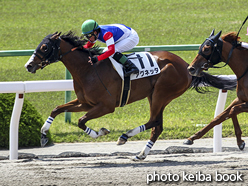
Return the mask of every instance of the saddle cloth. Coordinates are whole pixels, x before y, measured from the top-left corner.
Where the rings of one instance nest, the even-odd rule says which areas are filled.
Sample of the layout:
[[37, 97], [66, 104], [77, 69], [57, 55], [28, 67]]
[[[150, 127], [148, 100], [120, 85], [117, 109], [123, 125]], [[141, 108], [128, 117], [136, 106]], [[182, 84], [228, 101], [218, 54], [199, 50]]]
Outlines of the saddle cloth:
[[[133, 80], [142, 78], [158, 74], [160, 73], [160, 69], [154, 57], [148, 52], [135, 52], [137, 53], [132, 53], [127, 56], [129, 60], [131, 60], [132, 64], [133, 62], [139, 70], [139, 73], [137, 74], [131, 74], [130, 76], [130, 80]], [[124, 77], [123, 66], [111, 57], [109, 57], [109, 58], [113, 65], [115, 69], [123, 80], [124, 80]]]

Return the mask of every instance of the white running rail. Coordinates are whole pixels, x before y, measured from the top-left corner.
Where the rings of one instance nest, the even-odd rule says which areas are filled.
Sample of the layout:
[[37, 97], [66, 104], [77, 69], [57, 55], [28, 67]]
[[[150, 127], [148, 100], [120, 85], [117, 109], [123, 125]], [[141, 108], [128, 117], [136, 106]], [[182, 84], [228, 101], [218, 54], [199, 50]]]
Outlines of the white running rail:
[[24, 98], [24, 94], [27, 93], [38, 92], [59, 91], [70, 91], [74, 90], [73, 85], [73, 81], [71, 80], [48, 80], [46, 81], [39, 81], [9, 82], [0, 82], [0, 93], [16, 93], [14, 106], [13, 109], [10, 123], [9, 144], [9, 160], [13, 160], [18, 159], [18, 139], [19, 125], [19, 121], [22, 109]]
[[[15, 101], [13, 109], [10, 123], [9, 144], [9, 160], [13, 160], [18, 159], [18, 141], [19, 121], [22, 109], [24, 98], [25, 93], [39, 92], [60, 91], [74, 91], [73, 84], [73, 80], [47, 80], [45, 81], [27, 81], [5, 82], [0, 82], [0, 93], [16, 93]], [[213, 150], [215, 152], [222, 152], [222, 124], [214, 127], [214, 131]], [[227, 95], [227, 91], [219, 90], [219, 94], [215, 111], [215, 117], [224, 110]], [[232, 79], [236, 79], [236, 75], [221, 75], [221, 77]]]

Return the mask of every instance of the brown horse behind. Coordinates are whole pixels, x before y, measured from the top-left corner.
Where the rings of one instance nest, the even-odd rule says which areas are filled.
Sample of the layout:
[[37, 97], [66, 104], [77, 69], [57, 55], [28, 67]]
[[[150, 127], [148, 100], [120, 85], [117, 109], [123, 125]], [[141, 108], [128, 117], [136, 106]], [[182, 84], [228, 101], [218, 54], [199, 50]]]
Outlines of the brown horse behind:
[[[86, 41], [82, 40], [71, 32], [61, 36], [57, 33], [46, 36], [37, 48], [25, 66], [29, 72], [34, 73], [39, 69], [44, 67], [49, 64], [60, 60], [72, 74], [75, 92], [77, 96], [77, 99], [56, 107], [51, 113], [46, 122], [41, 129], [42, 135], [41, 145], [44, 146], [47, 142], [46, 133], [54, 119], [57, 115], [63, 112], [79, 112], [84, 111], [88, 112], [78, 120], [78, 126], [82, 129], [89, 135], [94, 138], [107, 134], [109, 131], [103, 128], [96, 132], [85, 125], [87, 121], [100, 117], [106, 114], [114, 112], [115, 108], [119, 106], [121, 92], [122, 80], [114, 69], [109, 59], [98, 62], [92, 66], [88, 62], [89, 56], [99, 54], [97, 47], [90, 50], [82, 48]], [[220, 89], [232, 89], [236, 86], [236, 82], [222, 79], [218, 77], [212, 76], [204, 72], [202, 77], [193, 77], [189, 74], [187, 69], [188, 65], [184, 60], [172, 53], [165, 51], [150, 52], [156, 60], [161, 70], [160, 74], [132, 81], [130, 97], [128, 101], [128, 104], [148, 97], [150, 105], [150, 118], [147, 123], [127, 132], [120, 137], [118, 141], [118, 145], [126, 143], [127, 139], [147, 129], [152, 129], [150, 139], [142, 152], [135, 158], [140, 159], [145, 159], [151, 148], [163, 130], [163, 110], [171, 101], [181, 95], [190, 87], [200, 92], [204, 90], [198, 86], [200, 83], [210, 85]], [[109, 92], [106, 91], [105, 86]]]
[[245, 142], [241, 138], [242, 131], [241, 131], [237, 117], [238, 114], [244, 112], [248, 112], [248, 50], [247, 50], [239, 46], [237, 48], [237, 42], [240, 39], [235, 32], [228, 33], [220, 38], [221, 32], [215, 35], [213, 30], [210, 36], [201, 46], [198, 54], [188, 68], [191, 75], [196, 76], [200, 76], [203, 70], [207, 70], [209, 68], [222, 61], [228, 64], [237, 77], [238, 82], [237, 87], [237, 98], [220, 114], [215, 118], [206, 126], [185, 141], [185, 144], [193, 144], [193, 141], [200, 138], [216, 125], [230, 118], [232, 119], [239, 149], [243, 150], [245, 146]]

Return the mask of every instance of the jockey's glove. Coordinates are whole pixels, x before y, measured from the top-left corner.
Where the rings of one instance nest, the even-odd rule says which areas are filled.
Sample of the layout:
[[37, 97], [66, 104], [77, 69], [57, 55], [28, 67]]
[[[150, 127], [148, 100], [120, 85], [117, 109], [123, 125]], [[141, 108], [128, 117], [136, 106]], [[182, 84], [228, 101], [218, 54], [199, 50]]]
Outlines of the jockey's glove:
[[236, 42], [236, 47], [241, 47], [241, 42], [239, 41]]
[[92, 57], [91, 59], [92, 63], [96, 63], [98, 60], [98, 58], [96, 57]]

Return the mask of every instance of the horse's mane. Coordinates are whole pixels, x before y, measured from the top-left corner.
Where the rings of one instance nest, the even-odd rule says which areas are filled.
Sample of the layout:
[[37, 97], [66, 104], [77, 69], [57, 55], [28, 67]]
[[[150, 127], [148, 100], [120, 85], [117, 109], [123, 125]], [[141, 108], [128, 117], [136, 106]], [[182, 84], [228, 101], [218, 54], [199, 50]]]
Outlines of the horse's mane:
[[221, 36], [221, 37], [223, 40], [232, 44], [236, 41], [240, 41], [240, 37], [237, 37], [237, 32], [230, 32], [226, 34]]
[[66, 41], [67, 42], [68, 42], [75, 47], [78, 47], [82, 46], [81, 51], [86, 52], [90, 51], [93, 55], [100, 55], [101, 53], [101, 48], [100, 50], [99, 46], [95, 46], [89, 49], [87, 49], [83, 48], [83, 47], [87, 42], [87, 40], [83, 39], [82, 39], [78, 36], [72, 31], [68, 31], [68, 32], [60, 36], [61, 38], [62, 39]]

